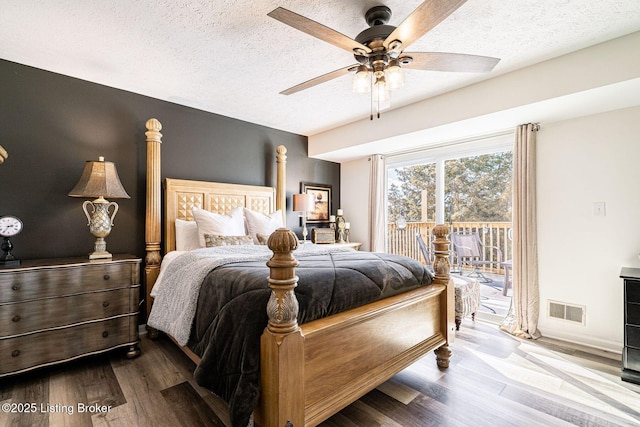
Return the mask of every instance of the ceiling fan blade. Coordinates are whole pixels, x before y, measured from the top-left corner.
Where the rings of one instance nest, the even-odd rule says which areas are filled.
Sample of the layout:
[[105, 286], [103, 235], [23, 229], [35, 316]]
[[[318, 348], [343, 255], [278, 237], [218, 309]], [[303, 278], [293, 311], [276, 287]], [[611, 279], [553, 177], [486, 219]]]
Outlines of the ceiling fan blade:
[[464, 4], [468, 0], [426, 0], [405, 19], [384, 41], [384, 45], [387, 49], [391, 43], [397, 40], [402, 42], [400, 49], [404, 50], [412, 43], [418, 39], [445, 19], [452, 13]]
[[339, 69], [317, 77], [280, 92], [280, 94], [287, 95], [293, 94], [298, 92], [328, 81], [342, 76], [348, 74], [352, 68], [356, 67], [360, 64], [352, 64], [352, 65]]
[[414, 59], [411, 63], [402, 65], [402, 68], [433, 71], [458, 72], [464, 72], [481, 73], [490, 72], [501, 59], [483, 56], [453, 53], [435, 52], [404, 52], [399, 56], [399, 60], [402, 64], [402, 58], [407, 56]]
[[353, 54], [356, 49], [361, 50], [366, 53], [370, 53], [371, 49], [364, 45], [336, 31], [317, 22], [288, 10], [281, 7], [280, 6], [267, 14], [269, 16], [281, 22], [326, 42], [338, 47], [346, 50]]

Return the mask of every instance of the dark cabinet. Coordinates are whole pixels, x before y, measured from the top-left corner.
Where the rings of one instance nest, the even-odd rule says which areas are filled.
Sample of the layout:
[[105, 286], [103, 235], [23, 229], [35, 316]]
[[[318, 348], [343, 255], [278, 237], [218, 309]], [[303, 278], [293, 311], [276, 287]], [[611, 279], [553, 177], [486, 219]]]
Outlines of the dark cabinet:
[[640, 384], [640, 268], [622, 268], [620, 277], [624, 279], [624, 334], [623, 365], [621, 375], [622, 380], [635, 383]]

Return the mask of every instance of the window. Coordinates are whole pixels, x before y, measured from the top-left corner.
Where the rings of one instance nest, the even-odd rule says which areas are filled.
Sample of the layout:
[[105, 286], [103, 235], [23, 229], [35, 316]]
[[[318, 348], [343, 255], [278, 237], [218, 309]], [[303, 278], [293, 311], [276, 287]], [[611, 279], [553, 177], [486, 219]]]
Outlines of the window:
[[446, 211], [445, 216], [446, 222], [479, 222], [483, 221], [494, 222], [511, 222], [512, 174], [512, 151], [507, 151], [446, 160], [444, 163], [445, 175], [445, 192], [444, 199]]
[[511, 227], [512, 132], [508, 134], [475, 140], [463, 141], [422, 151], [387, 157], [387, 252], [406, 255], [422, 260], [415, 238], [415, 233], [421, 233], [426, 242], [431, 240], [431, 230], [436, 223], [447, 223], [453, 231], [478, 231], [493, 244], [497, 238], [506, 248], [508, 231]]

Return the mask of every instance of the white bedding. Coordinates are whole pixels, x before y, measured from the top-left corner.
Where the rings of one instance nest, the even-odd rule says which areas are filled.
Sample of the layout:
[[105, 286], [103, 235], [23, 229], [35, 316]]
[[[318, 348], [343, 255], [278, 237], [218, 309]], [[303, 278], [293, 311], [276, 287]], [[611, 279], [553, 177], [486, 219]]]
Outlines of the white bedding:
[[[181, 345], [187, 345], [196, 309], [200, 286], [207, 274], [216, 267], [239, 261], [262, 260], [267, 261], [273, 255], [272, 251], [263, 245], [238, 245], [234, 246], [222, 246], [198, 249], [191, 251], [175, 251], [166, 255], [162, 261], [161, 270], [150, 295], [154, 297], [152, 309], [147, 322], [149, 326], [169, 334]], [[317, 245], [307, 243], [299, 246], [293, 256], [297, 258], [310, 255], [353, 250], [348, 248]]]

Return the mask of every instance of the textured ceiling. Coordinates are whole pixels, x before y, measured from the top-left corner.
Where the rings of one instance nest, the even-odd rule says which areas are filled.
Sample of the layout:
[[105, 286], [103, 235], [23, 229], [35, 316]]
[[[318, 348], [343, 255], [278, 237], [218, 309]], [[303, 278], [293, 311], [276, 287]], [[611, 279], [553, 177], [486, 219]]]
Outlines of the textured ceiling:
[[[278, 94], [284, 89], [355, 62], [349, 53], [287, 26], [267, 16], [268, 11], [281, 6], [328, 26], [352, 38], [367, 27], [363, 17], [369, 7], [380, 4], [388, 5], [393, 13], [390, 24], [397, 26], [420, 4], [421, 0], [334, 0], [312, 1], [278, 0], [123, 0], [101, 1], [71, 0], [0, 0], [0, 58], [298, 134], [310, 135], [369, 116], [370, 102], [367, 96], [352, 94], [350, 74], [290, 96]], [[405, 105], [526, 66], [640, 30], [640, 0], [469, 0], [462, 7], [411, 46], [410, 51], [454, 52], [499, 57], [501, 61], [491, 73], [483, 75], [405, 70], [405, 87], [392, 92], [392, 108]]]

